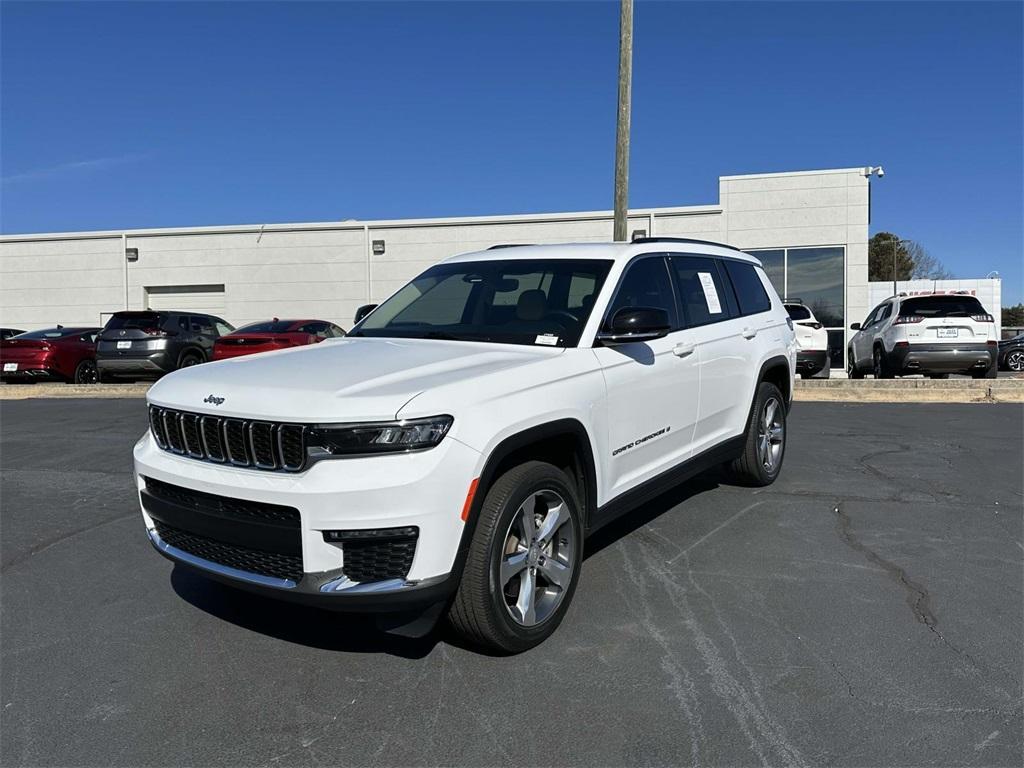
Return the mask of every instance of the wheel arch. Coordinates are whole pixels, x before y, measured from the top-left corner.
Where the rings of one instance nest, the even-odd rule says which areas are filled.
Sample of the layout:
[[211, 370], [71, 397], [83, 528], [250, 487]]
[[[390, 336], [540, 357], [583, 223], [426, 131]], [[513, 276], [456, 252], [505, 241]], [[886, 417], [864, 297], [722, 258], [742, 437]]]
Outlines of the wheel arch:
[[176, 359], [175, 368], [180, 368], [183, 360], [188, 354], [196, 354], [202, 362], [207, 362], [209, 361], [202, 347], [194, 344], [190, 344], [183, 347], [179, 352]]
[[765, 360], [762, 364], [759, 371], [754, 389], [752, 403], [757, 398], [757, 386], [761, 383], [767, 381], [777, 386], [785, 398], [787, 412], [791, 406], [793, 393], [792, 388], [792, 379], [789, 359], [783, 355], [776, 355]]
[[583, 527], [586, 532], [592, 511], [596, 508], [597, 489], [596, 468], [592, 446], [586, 428], [578, 419], [564, 418], [529, 427], [505, 438], [490, 451], [478, 478], [452, 571], [453, 575], [461, 575], [483, 503], [488, 490], [497, 478], [508, 469], [527, 460], [547, 461], [565, 471], [575, 485], [579, 494], [583, 513]]

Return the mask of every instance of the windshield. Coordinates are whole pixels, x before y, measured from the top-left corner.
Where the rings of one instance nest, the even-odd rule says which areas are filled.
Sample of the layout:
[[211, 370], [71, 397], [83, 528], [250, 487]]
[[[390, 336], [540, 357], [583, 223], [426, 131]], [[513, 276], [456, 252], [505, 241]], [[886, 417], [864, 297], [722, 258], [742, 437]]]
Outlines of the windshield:
[[911, 298], [905, 300], [901, 303], [899, 315], [903, 317], [913, 316], [934, 317], [966, 317], [985, 314], [985, 310], [977, 299], [971, 296], [953, 295], [943, 295]]
[[795, 321], [806, 320], [811, 319], [811, 314], [807, 307], [800, 305], [788, 304], [786, 308], [790, 318]]
[[524, 259], [440, 264], [426, 271], [377, 308], [348, 334], [354, 336], [450, 339], [564, 347], [575, 346], [611, 265], [607, 260]]
[[274, 321], [267, 321], [250, 324], [237, 329], [238, 334], [244, 332], [253, 333], [260, 332], [263, 333], [280, 333], [287, 332], [296, 322], [289, 320], [286, 321], [276, 320]]

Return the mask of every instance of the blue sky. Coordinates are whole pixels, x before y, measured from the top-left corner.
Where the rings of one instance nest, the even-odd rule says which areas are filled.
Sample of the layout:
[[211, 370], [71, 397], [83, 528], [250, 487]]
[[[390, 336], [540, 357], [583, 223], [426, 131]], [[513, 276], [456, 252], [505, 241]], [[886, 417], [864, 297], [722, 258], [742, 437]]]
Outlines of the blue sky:
[[[79, 3], [2, 3], [0, 41], [0, 232], [15, 232], [606, 209], [611, 207], [618, 3]], [[718, 175], [883, 164], [887, 175], [873, 184], [873, 231], [890, 230], [919, 241], [960, 277], [977, 277], [995, 269], [1002, 273], [1004, 304], [1021, 301], [1024, 204], [1022, 4], [1018, 3], [636, 3], [631, 206], [716, 203]]]

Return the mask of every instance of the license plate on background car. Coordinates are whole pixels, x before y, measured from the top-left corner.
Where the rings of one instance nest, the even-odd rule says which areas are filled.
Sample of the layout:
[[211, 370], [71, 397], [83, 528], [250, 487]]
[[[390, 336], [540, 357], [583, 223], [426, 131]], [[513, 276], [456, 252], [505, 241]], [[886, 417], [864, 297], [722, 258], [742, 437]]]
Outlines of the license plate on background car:
[[937, 338], [956, 338], [958, 335], [958, 328], [937, 328]]
[[3, 372], [10, 372], [17, 371], [18, 365], [17, 363], [4, 363], [3, 368]]
[[117, 341], [116, 345], [118, 349], [127, 349], [131, 348], [132, 342], [130, 341]]

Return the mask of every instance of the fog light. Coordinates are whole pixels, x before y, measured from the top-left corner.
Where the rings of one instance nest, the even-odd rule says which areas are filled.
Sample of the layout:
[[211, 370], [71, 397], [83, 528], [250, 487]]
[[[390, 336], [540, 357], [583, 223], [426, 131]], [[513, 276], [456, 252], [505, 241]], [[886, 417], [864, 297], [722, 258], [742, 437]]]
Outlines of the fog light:
[[323, 530], [324, 542], [369, 541], [367, 540], [418, 538], [418, 528], [414, 526], [392, 528], [353, 530]]

